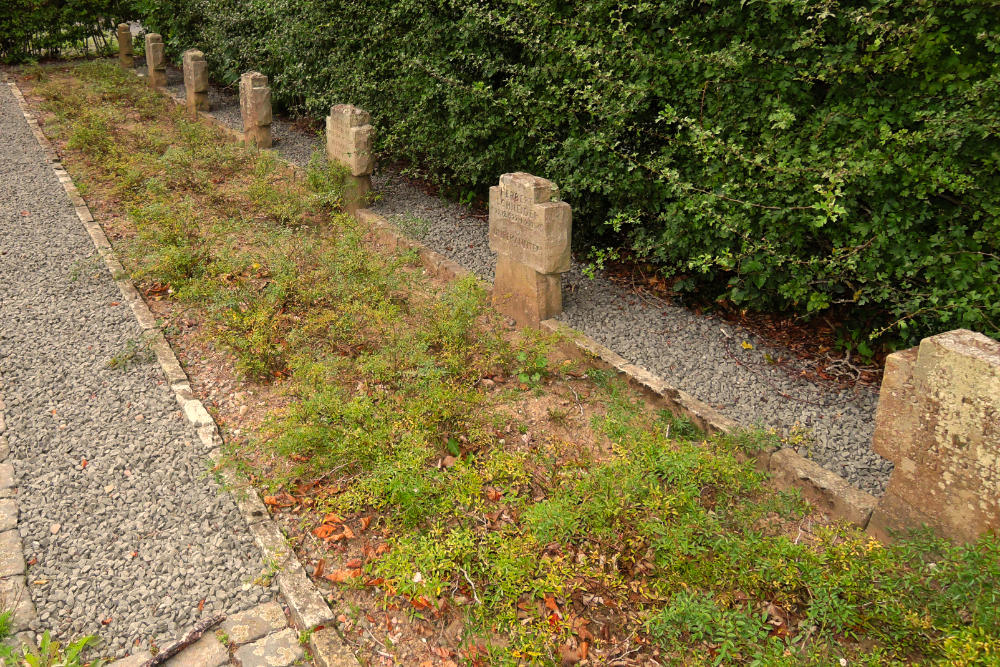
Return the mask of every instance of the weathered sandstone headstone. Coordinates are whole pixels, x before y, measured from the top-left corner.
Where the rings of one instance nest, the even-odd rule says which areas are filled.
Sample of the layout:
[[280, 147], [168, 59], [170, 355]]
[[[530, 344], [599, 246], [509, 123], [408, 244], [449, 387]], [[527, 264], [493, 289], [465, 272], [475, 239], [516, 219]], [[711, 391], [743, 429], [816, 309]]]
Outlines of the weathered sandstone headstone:
[[242, 74], [240, 81], [240, 103], [244, 135], [244, 142], [253, 143], [260, 148], [270, 148], [272, 144], [271, 127], [272, 120], [271, 101], [271, 93], [268, 83], [268, 77], [256, 71], [252, 71]]
[[326, 149], [328, 160], [342, 164], [348, 169], [349, 175], [345, 197], [345, 203], [349, 211], [353, 212], [362, 207], [371, 188], [370, 176], [374, 166], [373, 145], [374, 129], [370, 123], [370, 116], [367, 112], [352, 105], [341, 104], [332, 106], [326, 121]]
[[489, 206], [489, 248], [498, 254], [494, 283], [493, 300], [498, 309], [522, 324], [535, 325], [560, 313], [562, 309], [561, 274], [570, 269], [571, 207], [565, 202], [559, 201], [558, 188], [551, 181], [520, 172], [501, 175], [499, 186], [490, 187]]
[[208, 111], [210, 107], [208, 99], [208, 77], [207, 62], [202, 51], [194, 49], [189, 49], [183, 53], [182, 57], [184, 81], [186, 96], [186, 105], [191, 118], [197, 118], [199, 111]]
[[134, 66], [134, 59], [131, 28], [128, 24], [123, 23], [118, 25], [117, 30], [117, 37], [119, 48], [119, 60], [120, 66], [124, 69], [132, 69]]
[[873, 513], [867, 530], [881, 538], [889, 537], [889, 531], [929, 525], [940, 535], [960, 541], [971, 541], [984, 532], [1000, 531], [1000, 342], [967, 330], [957, 330], [923, 339], [919, 347], [892, 354], [887, 358], [878, 407], [873, 445], [876, 452], [895, 463], [886, 492]]
[[155, 33], [149, 33], [145, 35], [145, 54], [147, 66], [148, 80], [150, 87], [157, 89], [162, 88], [166, 86], [166, 65], [164, 48], [164, 44], [160, 35]]

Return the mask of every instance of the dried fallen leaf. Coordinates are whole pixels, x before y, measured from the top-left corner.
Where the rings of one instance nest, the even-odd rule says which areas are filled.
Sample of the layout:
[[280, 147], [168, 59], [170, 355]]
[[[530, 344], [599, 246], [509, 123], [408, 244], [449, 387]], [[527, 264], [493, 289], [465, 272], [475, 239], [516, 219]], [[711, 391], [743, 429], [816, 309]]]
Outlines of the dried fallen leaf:
[[372, 521], [372, 517], [362, 517], [360, 520], [360, 530], [363, 531], [367, 529]]
[[331, 524], [338, 524], [343, 523], [343, 519], [335, 513], [328, 513], [324, 518], [323, 522]]
[[365, 585], [370, 587], [381, 586], [384, 582], [384, 578], [380, 577], [372, 578], [365, 581]]
[[545, 606], [550, 610], [554, 612], [558, 612], [559, 608], [553, 596], [550, 595], [545, 597]]
[[486, 487], [485, 492], [489, 500], [495, 502], [501, 499], [503, 494], [498, 490], [494, 487]]
[[411, 603], [416, 609], [421, 610], [429, 608], [431, 606], [429, 602], [426, 597], [422, 596], [418, 596], [409, 599]]
[[350, 529], [350, 527], [346, 525], [347, 524], [343, 525], [344, 532], [343, 537], [348, 539], [352, 539], [355, 537], [355, 533]]
[[87, 459], [83, 458], [82, 460], [81, 458], [81, 468], [86, 468], [88, 464], [88, 463]]
[[314, 529], [312, 532], [317, 538], [322, 539], [326, 539], [330, 538], [333, 533], [338, 527], [331, 525], [327, 524], [323, 524]]
[[345, 568], [350, 569], [356, 569], [361, 567], [362, 563], [360, 558], [352, 558], [345, 562]]
[[205, 605], [206, 599], [202, 598], [197, 607], [199, 612], [203, 611]]
[[352, 570], [342, 569], [337, 569], [324, 575], [323, 578], [334, 583], [343, 583], [356, 576]]

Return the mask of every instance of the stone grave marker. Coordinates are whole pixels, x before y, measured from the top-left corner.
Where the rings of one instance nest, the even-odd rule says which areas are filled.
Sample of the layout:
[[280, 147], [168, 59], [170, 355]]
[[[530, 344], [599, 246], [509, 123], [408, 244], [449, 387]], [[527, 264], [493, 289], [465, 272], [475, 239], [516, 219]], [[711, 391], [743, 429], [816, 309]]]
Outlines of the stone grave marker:
[[244, 135], [244, 142], [253, 143], [259, 148], [270, 148], [272, 144], [271, 126], [272, 122], [271, 95], [267, 76], [255, 71], [243, 73], [240, 80], [240, 104]]
[[164, 48], [164, 44], [160, 35], [155, 33], [149, 33], [145, 35], [145, 53], [148, 75], [149, 86], [155, 89], [160, 89], [166, 87], [166, 65]]
[[211, 108], [208, 99], [208, 77], [207, 62], [202, 51], [194, 49], [188, 49], [182, 55], [184, 81], [186, 97], [186, 105], [191, 118], [196, 119], [199, 111], [207, 111]]
[[895, 353], [887, 357], [877, 411], [873, 446], [876, 452], [895, 463], [886, 491], [874, 511], [867, 530], [881, 539], [889, 538], [890, 532], [929, 524], [939, 535], [961, 541], [971, 541], [984, 532], [1000, 532], [1000, 342], [967, 330], [956, 330], [923, 339], [918, 347]]
[[340, 163], [348, 169], [349, 176], [345, 201], [348, 211], [353, 212], [365, 205], [367, 196], [371, 189], [370, 177], [374, 166], [373, 144], [374, 130], [370, 123], [369, 113], [352, 105], [345, 104], [331, 106], [330, 114], [326, 119], [326, 153], [329, 161]]
[[565, 202], [559, 201], [559, 190], [551, 181], [522, 172], [503, 174], [498, 185], [491, 187], [489, 197], [489, 247], [498, 254], [494, 283], [493, 300], [499, 310], [522, 324], [535, 325], [560, 313], [562, 309], [561, 274], [570, 269], [571, 207]]
[[118, 24], [117, 31], [117, 37], [119, 48], [119, 63], [122, 68], [129, 70], [134, 67], [134, 59], [131, 28], [127, 23]]

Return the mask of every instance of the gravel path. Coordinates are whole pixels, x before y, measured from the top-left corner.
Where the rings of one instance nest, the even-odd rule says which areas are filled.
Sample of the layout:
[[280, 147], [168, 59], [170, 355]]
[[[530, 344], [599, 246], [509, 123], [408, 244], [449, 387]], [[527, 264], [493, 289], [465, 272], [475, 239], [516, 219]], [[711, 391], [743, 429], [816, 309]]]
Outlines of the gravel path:
[[93, 633], [105, 638], [104, 655], [119, 656], [148, 647], [151, 639], [161, 646], [178, 637], [204, 615], [242, 610], [274, 597], [273, 589], [254, 583], [265, 569], [259, 553], [232, 501], [209, 475], [203, 446], [181, 414], [158, 365], [142, 351], [139, 327], [108, 272], [96, 258], [94, 247], [34, 138], [8, 86], [0, 85], [0, 374], [4, 387], [9, 444], [19, 490], [20, 530], [29, 567], [27, 580], [39, 615], [39, 626], [66, 638]]
[[[649, 297], [640, 297], [611, 283], [605, 278], [586, 279], [576, 261], [564, 280], [564, 312], [560, 319], [622, 355], [743, 424], [778, 428], [781, 432], [804, 431], [808, 435], [799, 452], [877, 496], [883, 493], [893, 465], [870, 449], [878, 391], [861, 385], [852, 390], [817, 384], [798, 377], [803, 368], [787, 350], [776, 349], [740, 327]], [[378, 198], [372, 209], [395, 223], [401, 230], [491, 282], [496, 259], [488, 248], [486, 220], [472, 216], [466, 207], [430, 196], [392, 171], [381, 171], [373, 176], [373, 188]], [[315, 147], [322, 145], [317, 138], [275, 117], [276, 151], [288, 161], [304, 167]], [[233, 129], [241, 127], [238, 97], [211, 89], [212, 115]], [[170, 93], [183, 98], [183, 77], [176, 71], [168, 73]], [[774, 359], [793, 359], [781, 366], [768, 362]]]

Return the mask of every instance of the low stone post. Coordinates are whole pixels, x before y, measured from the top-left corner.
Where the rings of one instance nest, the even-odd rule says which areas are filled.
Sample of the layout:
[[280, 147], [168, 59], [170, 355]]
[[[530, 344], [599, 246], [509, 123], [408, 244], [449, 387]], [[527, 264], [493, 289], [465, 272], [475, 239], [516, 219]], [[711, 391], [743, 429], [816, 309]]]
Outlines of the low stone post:
[[971, 541], [984, 532], [1000, 532], [1000, 342], [967, 330], [957, 330], [923, 339], [918, 347], [895, 353], [887, 357], [877, 411], [873, 446], [876, 452], [895, 463], [886, 492], [875, 509], [867, 530], [883, 540], [893, 531], [930, 525], [939, 535], [961, 541]]
[[200, 50], [190, 49], [184, 52], [182, 56], [184, 82], [186, 97], [186, 104], [189, 115], [192, 119], [196, 119], [199, 111], [207, 111], [211, 108], [208, 99], [208, 78], [207, 63], [203, 54]]
[[155, 33], [149, 33], [145, 35], [145, 54], [147, 66], [148, 80], [150, 87], [156, 89], [160, 89], [166, 87], [166, 65], [164, 48], [164, 44], [160, 35]]
[[240, 103], [245, 143], [254, 143], [259, 148], [270, 148], [272, 144], [271, 126], [272, 122], [271, 95], [267, 76], [255, 71], [243, 73], [240, 80]]
[[551, 181], [522, 172], [501, 175], [499, 186], [490, 187], [489, 204], [489, 247], [498, 254], [492, 298], [497, 309], [522, 324], [533, 326], [562, 312], [561, 274], [570, 269], [571, 207], [565, 202], [559, 201], [559, 190]]
[[340, 104], [331, 107], [330, 114], [326, 119], [326, 153], [329, 161], [340, 163], [348, 169], [349, 174], [345, 196], [345, 204], [348, 211], [352, 213], [365, 206], [371, 187], [370, 177], [374, 166], [373, 145], [374, 129], [371, 125], [369, 113], [352, 105]]
[[134, 59], [131, 27], [127, 24], [123, 23], [118, 25], [117, 30], [117, 36], [119, 48], [119, 64], [124, 69], [129, 70], [134, 67]]

